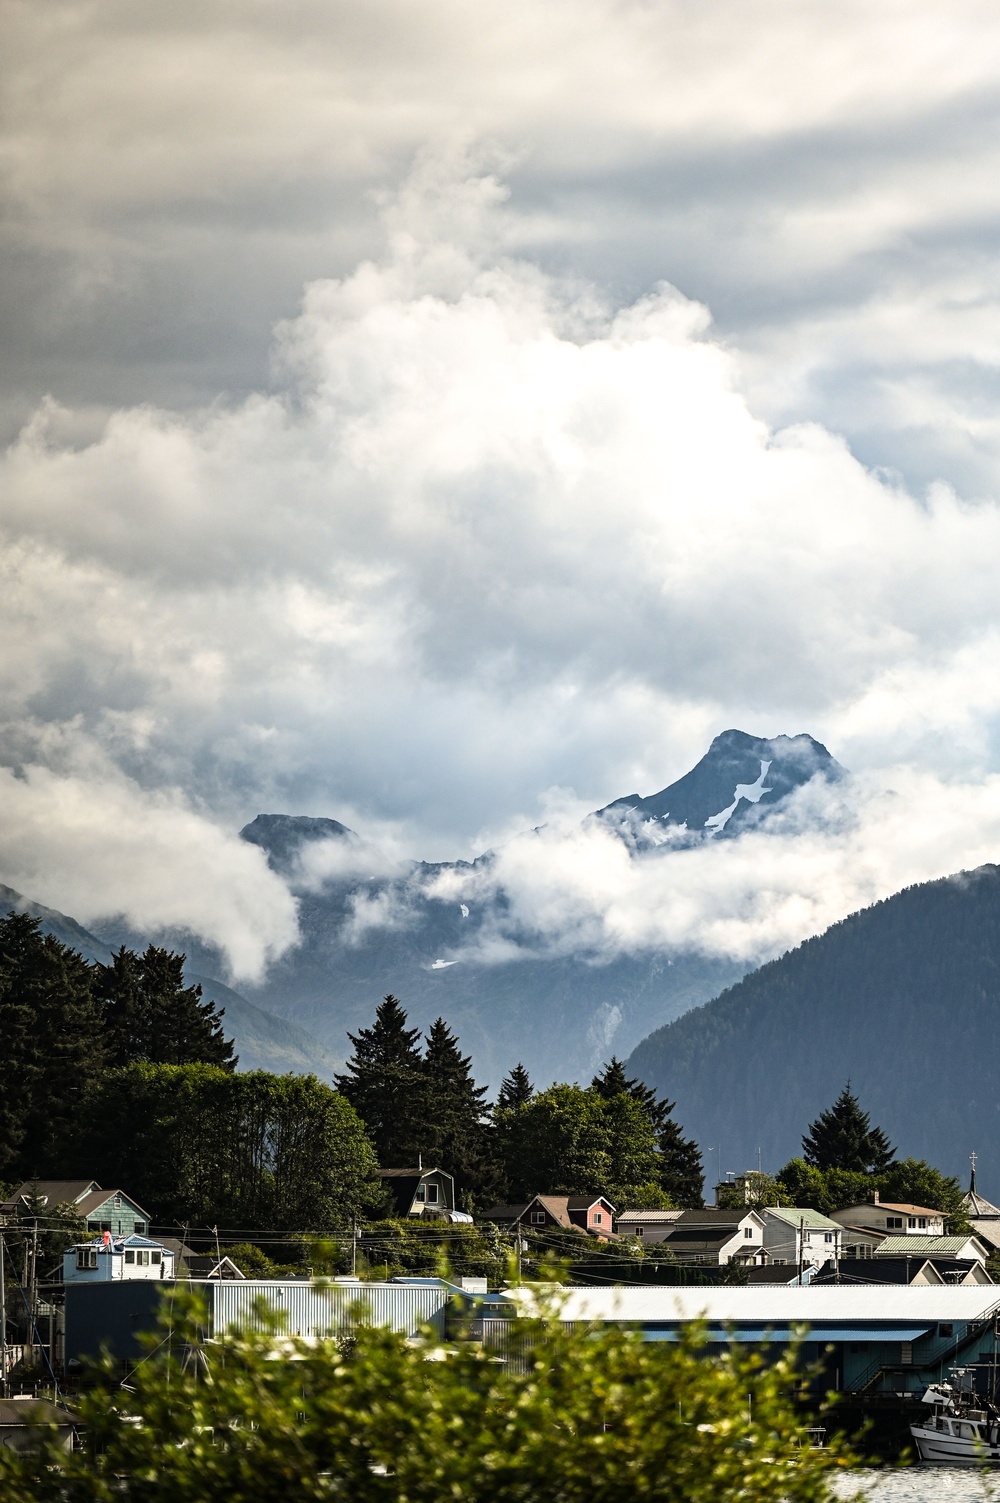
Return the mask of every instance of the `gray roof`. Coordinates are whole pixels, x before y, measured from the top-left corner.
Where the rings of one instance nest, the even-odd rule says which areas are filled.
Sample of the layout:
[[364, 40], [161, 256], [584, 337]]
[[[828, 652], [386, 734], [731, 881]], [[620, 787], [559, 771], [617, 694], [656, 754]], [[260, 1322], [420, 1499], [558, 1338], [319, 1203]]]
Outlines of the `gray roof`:
[[[908, 1324], [937, 1321], [970, 1321], [982, 1318], [1000, 1303], [998, 1286], [808, 1285], [742, 1285], [572, 1287], [565, 1290], [558, 1309], [561, 1321], [600, 1319], [626, 1322], [707, 1320], [711, 1323], [746, 1322], [776, 1326], [817, 1321], [903, 1321]], [[530, 1309], [537, 1294], [527, 1287], [502, 1291], [514, 1302]]]
[[786, 1222], [798, 1229], [802, 1222], [806, 1228], [834, 1232], [840, 1232], [844, 1230], [843, 1226], [829, 1217], [810, 1208], [788, 1207], [768, 1207], [760, 1209], [758, 1213], [766, 1219], [773, 1218]]
[[[876, 1252], [876, 1256], [915, 1256], [919, 1254], [930, 1256], [957, 1257], [962, 1249], [966, 1248], [970, 1241], [977, 1241], [972, 1235], [946, 1236], [904, 1235], [889, 1236], [883, 1240]], [[982, 1251], [985, 1257], [987, 1249], [983, 1246]]]
[[683, 1212], [678, 1209], [670, 1209], [668, 1210], [630, 1210], [619, 1213], [617, 1219], [620, 1224], [624, 1222], [639, 1224], [668, 1224], [676, 1222]]

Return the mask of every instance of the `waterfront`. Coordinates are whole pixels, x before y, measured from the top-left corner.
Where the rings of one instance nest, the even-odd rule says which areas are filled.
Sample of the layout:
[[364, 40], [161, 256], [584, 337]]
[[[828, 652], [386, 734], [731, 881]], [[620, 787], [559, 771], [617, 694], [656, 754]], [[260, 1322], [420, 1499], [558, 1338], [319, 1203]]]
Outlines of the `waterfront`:
[[985, 1473], [973, 1468], [936, 1468], [915, 1466], [911, 1468], [895, 1468], [856, 1471], [837, 1477], [834, 1491], [838, 1499], [848, 1500], [860, 1494], [869, 1503], [985, 1503], [989, 1500], [1000, 1500], [1000, 1469]]

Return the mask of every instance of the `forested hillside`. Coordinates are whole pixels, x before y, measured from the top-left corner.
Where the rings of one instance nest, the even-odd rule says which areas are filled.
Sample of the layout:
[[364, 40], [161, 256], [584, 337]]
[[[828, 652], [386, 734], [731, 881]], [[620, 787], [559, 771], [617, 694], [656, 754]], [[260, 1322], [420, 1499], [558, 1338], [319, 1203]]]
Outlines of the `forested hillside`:
[[991, 866], [913, 887], [854, 915], [740, 981], [716, 999], [650, 1035], [630, 1055], [629, 1069], [676, 1102], [679, 1117], [702, 1144], [709, 1173], [754, 1166], [759, 1146], [764, 1166], [776, 1167], [798, 1152], [802, 1125], [834, 1098], [848, 1078], [894, 1141], [952, 1173], [966, 1173], [970, 1149], [978, 1150], [986, 1186], [1000, 1187], [1000, 866]]

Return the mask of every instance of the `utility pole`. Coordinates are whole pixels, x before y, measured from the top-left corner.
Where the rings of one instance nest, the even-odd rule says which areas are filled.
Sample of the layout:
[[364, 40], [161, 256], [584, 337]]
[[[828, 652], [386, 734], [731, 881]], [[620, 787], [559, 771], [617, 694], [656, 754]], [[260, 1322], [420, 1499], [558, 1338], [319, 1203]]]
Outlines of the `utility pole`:
[[799, 1240], [799, 1270], [798, 1283], [801, 1288], [803, 1282], [804, 1266], [804, 1217], [800, 1217]]
[[352, 1218], [352, 1265], [351, 1270], [352, 1276], [356, 1275], [357, 1251], [357, 1220], [356, 1216]]
[[7, 1375], [8, 1367], [7, 1327], [6, 1316], [6, 1282], [5, 1247], [3, 1231], [0, 1228], [0, 1397], [6, 1397], [8, 1390]]

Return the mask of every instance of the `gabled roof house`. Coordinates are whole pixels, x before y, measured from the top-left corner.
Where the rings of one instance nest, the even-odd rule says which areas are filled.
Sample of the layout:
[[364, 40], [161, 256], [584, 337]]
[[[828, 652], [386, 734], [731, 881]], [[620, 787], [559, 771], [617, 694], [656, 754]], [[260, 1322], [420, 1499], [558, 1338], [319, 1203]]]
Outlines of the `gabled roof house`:
[[29, 1215], [32, 1204], [37, 1203], [50, 1212], [60, 1206], [70, 1206], [81, 1216], [88, 1230], [96, 1233], [109, 1232], [115, 1236], [143, 1235], [149, 1231], [149, 1214], [121, 1189], [102, 1189], [95, 1180], [39, 1180], [24, 1182], [7, 1201], [0, 1202], [0, 1216]]

